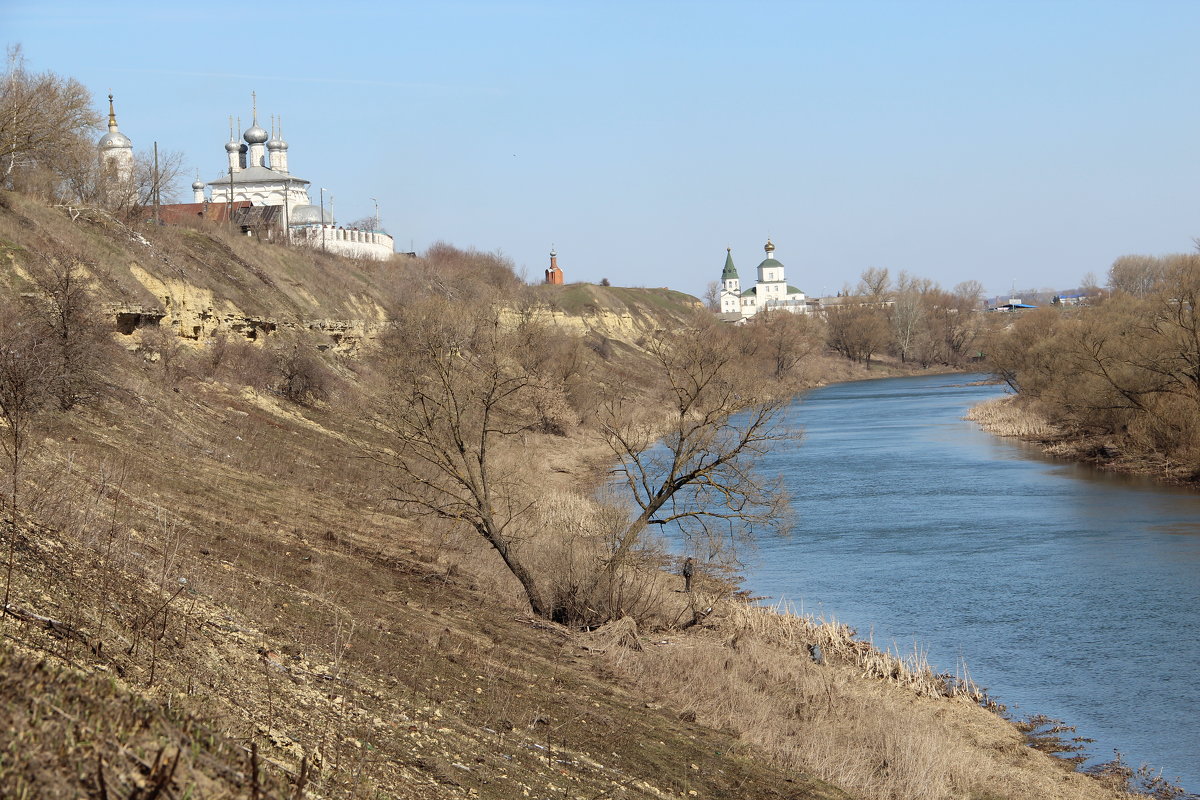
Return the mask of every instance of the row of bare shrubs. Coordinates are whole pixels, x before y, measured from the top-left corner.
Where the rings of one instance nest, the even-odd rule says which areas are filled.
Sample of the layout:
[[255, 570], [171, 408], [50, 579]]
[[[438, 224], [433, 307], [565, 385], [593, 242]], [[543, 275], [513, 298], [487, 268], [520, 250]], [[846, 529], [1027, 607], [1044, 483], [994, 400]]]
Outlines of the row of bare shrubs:
[[[1104, 460], [1120, 459], [1130, 466], [1190, 481], [1200, 477], [1200, 255], [1118, 260], [1110, 281], [1117, 290], [1095, 305], [1062, 311], [1052, 308], [1027, 313], [991, 337], [986, 348], [991, 368], [1016, 391], [1022, 404], [1075, 441], [1087, 441], [1094, 454]], [[1132, 280], [1127, 272], [1140, 265], [1141, 280]], [[1120, 291], [1126, 285], [1137, 291]]]
[[336, 372], [321, 356], [314, 343], [298, 336], [280, 337], [266, 344], [253, 342], [238, 334], [222, 333], [196, 343], [188, 343], [170, 328], [152, 327], [139, 331], [136, 349], [149, 362], [157, 364], [162, 378], [173, 385], [187, 377], [233, 383], [272, 392], [292, 402], [304, 405], [326, 401], [339, 383]]

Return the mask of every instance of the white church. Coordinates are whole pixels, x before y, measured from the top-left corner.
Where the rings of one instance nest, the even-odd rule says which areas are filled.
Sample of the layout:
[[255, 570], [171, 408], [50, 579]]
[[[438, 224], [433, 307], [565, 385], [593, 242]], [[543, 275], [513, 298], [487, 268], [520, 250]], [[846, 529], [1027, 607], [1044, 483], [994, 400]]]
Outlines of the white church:
[[104, 202], [116, 206], [124, 206], [134, 199], [134, 155], [132, 141], [119, 130], [113, 102], [113, 94], [108, 94], [109, 108], [108, 132], [101, 137], [97, 144], [98, 162], [102, 179], [101, 186], [105, 195]]
[[764, 249], [767, 257], [758, 265], [755, 285], [742, 290], [740, 279], [732, 258], [731, 249], [727, 247], [727, 255], [721, 277], [720, 310], [722, 315], [735, 321], [747, 319], [765, 309], [786, 311], [792, 313], [809, 313], [812, 304], [801, 290], [786, 283], [784, 265], [774, 257], [776, 246], [768, 239]]
[[[347, 229], [336, 225], [331, 211], [313, 205], [308, 193], [309, 181], [290, 173], [288, 163], [288, 145], [273, 123], [271, 135], [258, 124], [255, 100], [252, 123], [237, 141], [231, 124], [230, 139], [225, 145], [227, 164], [225, 173], [207, 184], [199, 180], [192, 184], [193, 203], [162, 208], [176, 218], [188, 215], [237, 221], [239, 214], [269, 221], [271, 225], [287, 232], [289, 241], [351, 257], [385, 260], [394, 255], [394, 237], [377, 230]], [[109, 132], [97, 142], [101, 165], [108, 175], [128, 180], [133, 164], [132, 142], [118, 129], [110, 95]], [[259, 214], [246, 214], [247, 208], [260, 210]]]

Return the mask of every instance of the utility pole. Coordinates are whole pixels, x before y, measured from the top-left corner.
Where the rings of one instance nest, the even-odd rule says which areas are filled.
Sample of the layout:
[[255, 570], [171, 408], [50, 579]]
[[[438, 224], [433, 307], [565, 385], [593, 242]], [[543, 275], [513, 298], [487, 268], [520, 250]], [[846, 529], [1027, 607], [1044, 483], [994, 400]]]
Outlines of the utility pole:
[[157, 140], [153, 142], [154, 166], [152, 178], [152, 193], [154, 212], [153, 218], [156, 225], [160, 223], [159, 206], [160, 208], [159, 185], [159, 162]]
[[379, 232], [380, 226], [379, 206], [377, 198], [369, 198], [374, 202], [375, 208], [375, 215], [374, 219], [373, 232]]
[[321, 237], [322, 251], [326, 250], [326, 225], [324, 215], [324, 197], [325, 187], [320, 187], [320, 211]]
[[291, 178], [285, 180], [283, 203], [284, 217], [284, 238], [285, 244], [290, 244], [291, 240], [290, 235], [289, 208], [289, 199]]

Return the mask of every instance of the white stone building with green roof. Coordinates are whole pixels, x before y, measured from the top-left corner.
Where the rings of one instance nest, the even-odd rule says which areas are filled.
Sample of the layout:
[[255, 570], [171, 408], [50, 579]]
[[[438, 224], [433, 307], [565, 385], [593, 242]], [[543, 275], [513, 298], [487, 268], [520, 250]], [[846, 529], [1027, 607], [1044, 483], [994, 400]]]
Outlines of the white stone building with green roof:
[[740, 286], [740, 280], [729, 247], [722, 275], [720, 305], [722, 314], [737, 314], [743, 319], [750, 318], [764, 309], [776, 309], [793, 313], [808, 313], [810, 304], [802, 291], [786, 282], [784, 265], [774, 257], [775, 246], [769, 239], [764, 248], [767, 257], [758, 265], [755, 285], [744, 290]]

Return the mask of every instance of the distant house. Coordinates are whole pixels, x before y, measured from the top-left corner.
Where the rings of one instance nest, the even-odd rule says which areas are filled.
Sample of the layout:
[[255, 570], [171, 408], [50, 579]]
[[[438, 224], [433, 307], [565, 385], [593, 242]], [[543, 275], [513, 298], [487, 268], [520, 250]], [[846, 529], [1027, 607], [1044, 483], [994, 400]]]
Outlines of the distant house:
[[1010, 298], [1007, 303], [997, 305], [989, 308], [988, 311], [1005, 312], [1011, 312], [1038, 308], [1038, 306], [1030, 304], [1024, 304], [1020, 298]]
[[1056, 305], [1066, 306], [1087, 305], [1090, 301], [1101, 299], [1104, 295], [1104, 291], [1098, 289], [1091, 292], [1085, 292], [1067, 293], [1056, 295], [1051, 302]]
[[159, 209], [159, 217], [162, 222], [169, 224], [186, 224], [193, 221], [202, 220], [216, 222], [230, 222], [232, 212], [234, 220], [240, 211], [254, 207], [250, 201], [239, 201], [232, 203], [213, 203], [208, 201], [193, 203], [182, 203], [161, 205]]

